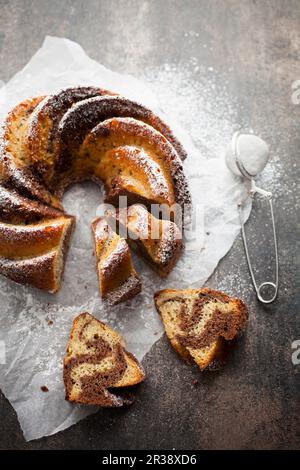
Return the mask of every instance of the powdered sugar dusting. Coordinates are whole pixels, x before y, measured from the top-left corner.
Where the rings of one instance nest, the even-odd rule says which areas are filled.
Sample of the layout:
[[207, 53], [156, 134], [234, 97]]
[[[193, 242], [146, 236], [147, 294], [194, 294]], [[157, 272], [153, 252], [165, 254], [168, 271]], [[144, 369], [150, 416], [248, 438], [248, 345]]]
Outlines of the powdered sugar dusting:
[[143, 77], [153, 89], [157, 95], [162, 108], [167, 114], [185, 126], [200, 152], [206, 158], [212, 158], [223, 155], [226, 146], [233, 133], [238, 127], [237, 115], [233, 97], [228, 94], [226, 80], [216, 76], [212, 71], [198, 64], [197, 58], [192, 58], [187, 62], [180, 64], [165, 64], [160, 67], [146, 69]]

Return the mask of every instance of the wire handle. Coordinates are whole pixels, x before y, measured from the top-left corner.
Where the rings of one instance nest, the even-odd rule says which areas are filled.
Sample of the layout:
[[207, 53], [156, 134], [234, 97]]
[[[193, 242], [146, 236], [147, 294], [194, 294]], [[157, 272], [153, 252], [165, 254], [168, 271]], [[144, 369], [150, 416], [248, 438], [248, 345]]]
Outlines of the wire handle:
[[[249, 254], [247, 242], [246, 238], [245, 227], [242, 214], [244, 202], [238, 203], [238, 209], [242, 232], [244, 246], [247, 260], [248, 266], [254, 287], [259, 301], [265, 304], [270, 304], [276, 299], [278, 292], [279, 271], [278, 252], [277, 240], [276, 231], [273, 208], [272, 199], [272, 193], [257, 187], [253, 179], [251, 179], [251, 186], [250, 195], [253, 199], [256, 193], [260, 194], [269, 201], [271, 216], [272, 223], [274, 244], [275, 252], [275, 283], [270, 281], [266, 281], [258, 285], [255, 278]], [[263, 289], [267, 286], [273, 288], [273, 294], [271, 298], [267, 299], [263, 297]]]

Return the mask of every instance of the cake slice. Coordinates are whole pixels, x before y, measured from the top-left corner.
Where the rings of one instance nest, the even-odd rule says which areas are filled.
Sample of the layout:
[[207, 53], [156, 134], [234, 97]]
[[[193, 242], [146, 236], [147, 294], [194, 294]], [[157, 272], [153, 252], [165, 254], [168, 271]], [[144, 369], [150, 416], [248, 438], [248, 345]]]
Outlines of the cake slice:
[[95, 252], [97, 260], [97, 269], [99, 281], [99, 287], [101, 295], [104, 298], [112, 305], [119, 303], [132, 298], [141, 291], [141, 282], [135, 270], [132, 262], [130, 250], [126, 241], [112, 230], [105, 218], [101, 217], [93, 221], [92, 228], [95, 245]]
[[233, 341], [244, 328], [248, 317], [248, 311], [246, 306], [239, 298], [232, 298], [220, 291], [206, 288], [202, 289], [190, 289], [182, 290], [168, 289], [160, 291], [155, 294], [155, 305], [162, 318], [167, 336], [175, 349], [186, 360], [195, 362], [202, 369], [208, 368], [213, 369], [217, 368], [224, 363]]
[[123, 387], [130, 387], [143, 381], [145, 377], [143, 369], [135, 357], [125, 349], [124, 339], [115, 331], [88, 313], [81, 313], [74, 320], [69, 342], [67, 348], [67, 354], [64, 360], [64, 370], [63, 375], [66, 392], [66, 400], [78, 403], [96, 405], [104, 407], [117, 407], [134, 402], [134, 396]]
[[128, 242], [133, 249], [137, 251], [154, 270], [162, 277], [167, 276], [173, 268], [180, 256], [183, 248], [182, 235], [179, 229], [175, 223], [167, 220], [161, 220], [156, 218], [141, 205], [136, 204], [129, 207], [108, 213], [109, 220], [116, 223], [119, 233], [127, 237]]

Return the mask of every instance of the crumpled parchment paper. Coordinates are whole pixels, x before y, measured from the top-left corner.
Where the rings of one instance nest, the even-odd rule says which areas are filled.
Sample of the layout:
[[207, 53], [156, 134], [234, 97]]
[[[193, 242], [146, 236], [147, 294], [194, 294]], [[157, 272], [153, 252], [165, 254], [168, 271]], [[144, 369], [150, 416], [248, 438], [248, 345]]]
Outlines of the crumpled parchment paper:
[[[176, 267], [166, 280], [161, 280], [141, 260], [134, 257], [137, 270], [142, 274], [143, 293], [128, 303], [111, 308], [104, 305], [99, 296], [91, 236], [90, 223], [99, 210], [99, 204], [103, 201], [100, 188], [88, 183], [74, 186], [65, 194], [63, 202], [67, 211], [77, 216], [77, 225], [68, 257], [61, 291], [56, 296], [15, 284], [4, 277], [0, 277], [0, 387], [15, 409], [26, 440], [31, 440], [61, 431], [90, 414], [95, 412], [97, 408], [72, 405], [64, 400], [64, 388], [62, 380], [62, 363], [72, 321], [80, 311], [88, 311], [118, 330], [125, 338], [129, 349], [141, 360], [163, 333], [163, 328], [154, 307], [153, 294], [156, 290], [168, 287], [182, 288], [190, 286], [200, 287], [213, 272], [221, 258], [227, 253], [240, 229], [236, 203], [245, 196], [245, 188], [240, 179], [231, 175], [220, 156], [206, 160], [199, 152], [183, 129], [169, 116], [164, 116], [187, 148], [189, 156], [185, 163], [185, 170], [189, 178], [194, 206], [198, 204], [198, 237], [188, 240], [185, 252]], [[96, 85], [116, 91], [130, 98], [141, 102], [162, 115], [157, 99], [144, 83], [131, 76], [115, 73], [89, 58], [78, 44], [69, 40], [47, 36], [42, 46], [23, 69], [0, 89], [0, 116], [1, 122], [9, 109], [20, 101], [31, 96], [51, 93], [65, 87], [79, 85]], [[50, 390], [46, 393], [41, 391], [42, 385]], [[249, 216], [250, 204], [245, 215]]]

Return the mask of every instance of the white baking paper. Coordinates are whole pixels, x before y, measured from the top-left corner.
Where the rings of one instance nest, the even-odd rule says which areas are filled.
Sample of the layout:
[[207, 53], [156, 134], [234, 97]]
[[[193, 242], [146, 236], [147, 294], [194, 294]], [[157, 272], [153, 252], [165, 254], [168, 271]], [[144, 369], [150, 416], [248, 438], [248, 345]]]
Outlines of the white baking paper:
[[[64, 205], [67, 211], [77, 216], [77, 226], [68, 256], [62, 289], [58, 294], [52, 295], [15, 284], [4, 277], [0, 277], [0, 387], [17, 412], [19, 421], [26, 439], [31, 440], [61, 431], [90, 414], [96, 412], [96, 408], [73, 405], [64, 400], [64, 388], [62, 380], [62, 362], [72, 321], [79, 312], [88, 311], [109, 324], [125, 336], [129, 349], [141, 360], [163, 333], [163, 328], [154, 307], [153, 294], [156, 290], [168, 287], [181, 288], [191, 286], [200, 287], [213, 272], [221, 258], [227, 253], [240, 229], [236, 203], [245, 196], [245, 188], [240, 179], [231, 175], [225, 166], [221, 153], [208, 159], [196, 148], [187, 134], [174, 120], [174, 116], [165, 116], [185, 145], [188, 152], [188, 158], [184, 164], [190, 183], [194, 206], [199, 205], [199, 231], [203, 230], [205, 236], [187, 242], [186, 251], [173, 271], [166, 280], [161, 280], [140, 260], [134, 257], [137, 270], [142, 274], [143, 292], [133, 300], [113, 308], [108, 308], [99, 298], [90, 226], [90, 222], [95, 217], [103, 198], [98, 186], [89, 183], [73, 186], [64, 196]], [[131, 76], [113, 72], [88, 57], [79, 44], [66, 39], [47, 36], [42, 46], [23, 69], [0, 89], [0, 116], [2, 120], [11, 107], [20, 101], [31, 96], [51, 93], [65, 87], [79, 85], [99, 85], [141, 102], [162, 115], [157, 99], [144, 83]], [[46, 386], [50, 391], [42, 393], [41, 386]], [[151, 85], [155, 91], [155, 78]], [[249, 203], [246, 215], [251, 211]]]

